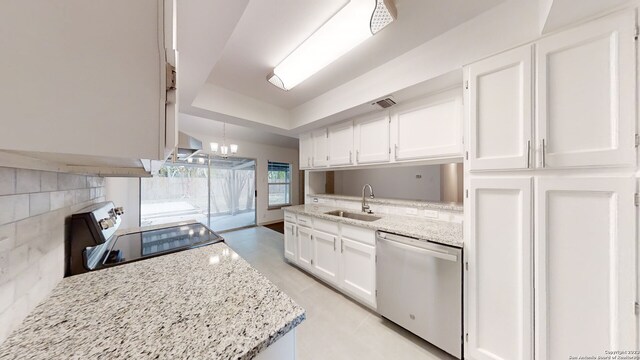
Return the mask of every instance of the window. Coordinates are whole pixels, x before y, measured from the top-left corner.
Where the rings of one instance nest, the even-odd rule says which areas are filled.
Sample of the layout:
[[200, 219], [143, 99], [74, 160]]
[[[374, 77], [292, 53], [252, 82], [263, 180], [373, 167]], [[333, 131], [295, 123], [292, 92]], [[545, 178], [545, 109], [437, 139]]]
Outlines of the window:
[[283, 206], [291, 205], [291, 164], [278, 162], [268, 162], [268, 188], [269, 202], [268, 206], [270, 209], [275, 208], [279, 208]]

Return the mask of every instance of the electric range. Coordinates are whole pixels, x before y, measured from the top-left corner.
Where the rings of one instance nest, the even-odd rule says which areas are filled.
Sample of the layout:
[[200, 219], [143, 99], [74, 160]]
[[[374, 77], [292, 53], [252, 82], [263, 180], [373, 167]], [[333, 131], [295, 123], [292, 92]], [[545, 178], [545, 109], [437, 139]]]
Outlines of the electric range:
[[222, 237], [209, 229], [205, 225], [198, 223], [134, 232], [119, 236], [115, 234], [121, 224], [121, 217], [125, 210], [109, 201], [90, 206], [71, 215], [70, 232], [66, 244], [65, 276], [69, 276], [102, 269], [171, 253], [208, 245], [224, 241]]

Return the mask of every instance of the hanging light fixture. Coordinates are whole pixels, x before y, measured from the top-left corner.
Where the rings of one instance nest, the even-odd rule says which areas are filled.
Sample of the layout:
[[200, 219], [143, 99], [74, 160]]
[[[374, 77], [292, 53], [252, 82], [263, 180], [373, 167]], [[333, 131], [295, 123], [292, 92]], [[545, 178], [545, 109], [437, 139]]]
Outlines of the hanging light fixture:
[[238, 150], [238, 144], [231, 144], [227, 147], [226, 140], [226, 122], [223, 122], [223, 141], [221, 146], [215, 142], [210, 143], [211, 150], [214, 154], [223, 158], [227, 158], [231, 155], [235, 155]]
[[289, 90], [308, 78], [346, 53], [368, 38], [374, 35], [396, 19], [397, 14], [394, 0], [352, 0], [325, 23], [274, 68], [272, 72], [267, 76], [267, 80], [274, 85], [284, 90]]

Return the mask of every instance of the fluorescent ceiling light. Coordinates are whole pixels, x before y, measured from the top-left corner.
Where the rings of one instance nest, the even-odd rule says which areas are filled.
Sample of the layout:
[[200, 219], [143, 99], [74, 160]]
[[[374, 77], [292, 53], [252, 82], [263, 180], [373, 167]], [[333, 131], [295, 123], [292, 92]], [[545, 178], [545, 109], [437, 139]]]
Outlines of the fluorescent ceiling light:
[[281, 89], [289, 90], [349, 51], [362, 42], [384, 28], [396, 18], [396, 11], [393, 0], [352, 0], [317, 30], [279, 64], [274, 69], [272, 73], [267, 76], [267, 80]]

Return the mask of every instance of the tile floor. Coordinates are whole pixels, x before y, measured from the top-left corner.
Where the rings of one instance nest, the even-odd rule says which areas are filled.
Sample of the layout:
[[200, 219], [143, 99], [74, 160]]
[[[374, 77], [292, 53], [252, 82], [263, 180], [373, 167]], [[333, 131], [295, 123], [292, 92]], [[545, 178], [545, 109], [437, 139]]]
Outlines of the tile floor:
[[297, 329], [297, 360], [344, 360], [395, 360], [456, 359], [394, 324], [382, 318], [304, 272], [286, 262], [283, 256], [283, 235], [264, 227], [255, 227], [222, 234], [229, 246], [307, 310], [307, 318]]

